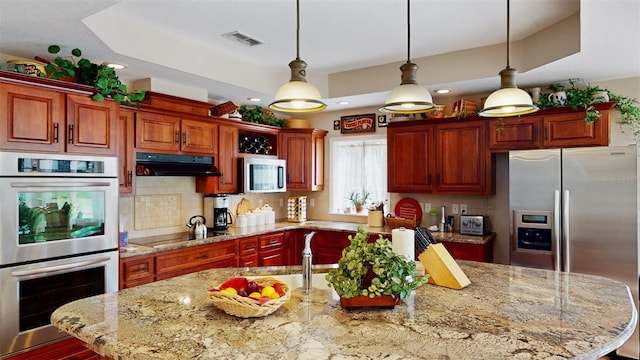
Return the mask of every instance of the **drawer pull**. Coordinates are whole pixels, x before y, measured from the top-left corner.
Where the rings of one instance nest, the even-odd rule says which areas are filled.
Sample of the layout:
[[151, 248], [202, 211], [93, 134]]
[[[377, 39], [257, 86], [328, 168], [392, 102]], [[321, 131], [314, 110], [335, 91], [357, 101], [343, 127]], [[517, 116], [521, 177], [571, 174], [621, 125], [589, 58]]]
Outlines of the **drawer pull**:
[[208, 255], [207, 254], [203, 254], [203, 255], [198, 256], [194, 259], [198, 260], [207, 259], [208, 257]]
[[245, 249], [246, 250], [251, 250], [255, 249], [255, 245], [248, 245], [250, 246], [246, 246]]
[[145, 266], [145, 267], [136, 268], [131, 271], [132, 274], [145, 272], [149, 272], [149, 268]]

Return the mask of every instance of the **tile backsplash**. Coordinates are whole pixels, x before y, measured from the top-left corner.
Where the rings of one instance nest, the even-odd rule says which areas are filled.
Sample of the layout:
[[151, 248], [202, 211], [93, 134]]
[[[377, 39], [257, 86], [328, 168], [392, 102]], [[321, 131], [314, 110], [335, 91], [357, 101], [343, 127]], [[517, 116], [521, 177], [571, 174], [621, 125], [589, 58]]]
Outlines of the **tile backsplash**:
[[148, 195], [136, 196], [134, 202], [134, 230], [140, 230], [166, 227], [169, 226], [179, 226], [183, 224], [182, 205], [182, 194], [160, 194], [158, 195]]

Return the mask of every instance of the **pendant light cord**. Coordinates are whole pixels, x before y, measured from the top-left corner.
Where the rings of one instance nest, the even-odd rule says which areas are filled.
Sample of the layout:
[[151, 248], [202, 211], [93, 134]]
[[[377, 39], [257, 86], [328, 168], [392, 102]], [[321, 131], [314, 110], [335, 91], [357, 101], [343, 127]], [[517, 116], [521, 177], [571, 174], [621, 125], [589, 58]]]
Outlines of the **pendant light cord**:
[[410, 17], [410, 0], [407, 0], [407, 63], [410, 63], [410, 40], [411, 36]]
[[296, 17], [297, 21], [296, 30], [296, 60], [300, 60], [299, 53], [299, 47], [300, 27], [300, 17], [299, 4], [299, 0], [296, 0]]
[[510, 68], [510, 0], [507, 0], [507, 42], [506, 46], [507, 50], [507, 68]]

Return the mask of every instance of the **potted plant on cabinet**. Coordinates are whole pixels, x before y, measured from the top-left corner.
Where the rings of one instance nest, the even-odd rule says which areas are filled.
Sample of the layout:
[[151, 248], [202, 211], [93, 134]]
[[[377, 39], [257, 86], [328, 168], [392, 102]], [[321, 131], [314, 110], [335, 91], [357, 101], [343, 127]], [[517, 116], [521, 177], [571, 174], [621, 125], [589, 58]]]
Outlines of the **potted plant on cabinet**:
[[326, 276], [329, 285], [335, 289], [344, 307], [361, 307], [378, 306], [391, 307], [399, 303], [400, 299], [406, 298], [411, 292], [424, 284], [428, 281], [428, 275], [416, 274], [416, 267], [415, 262], [393, 252], [391, 242], [381, 236], [374, 242], [368, 242], [368, 234], [364, 227], [360, 226], [355, 236], [349, 236], [350, 245], [343, 250], [342, 256], [338, 263], [338, 268], [330, 270]]
[[[102, 101], [106, 98], [111, 98], [119, 103], [123, 103], [128, 106], [132, 104], [139, 108], [140, 102], [145, 98], [146, 91], [128, 91], [127, 86], [121, 82], [114, 69], [103, 64], [98, 65], [85, 58], [76, 61], [74, 57], [78, 58], [82, 56], [81, 50], [75, 47], [71, 52], [72, 57], [68, 58], [60, 56], [56, 56], [54, 60], [46, 65], [45, 69], [49, 77], [53, 79], [70, 80], [75, 81], [81, 84], [93, 86], [97, 92], [93, 95], [93, 99], [97, 101]], [[59, 45], [52, 45], [48, 47], [49, 54], [57, 54], [61, 51]]]
[[345, 198], [350, 201], [351, 201], [355, 208], [356, 212], [361, 212], [363, 208], [370, 196], [370, 192], [369, 192], [364, 189], [363, 188], [362, 192], [356, 192], [358, 191], [350, 192], [349, 195]]

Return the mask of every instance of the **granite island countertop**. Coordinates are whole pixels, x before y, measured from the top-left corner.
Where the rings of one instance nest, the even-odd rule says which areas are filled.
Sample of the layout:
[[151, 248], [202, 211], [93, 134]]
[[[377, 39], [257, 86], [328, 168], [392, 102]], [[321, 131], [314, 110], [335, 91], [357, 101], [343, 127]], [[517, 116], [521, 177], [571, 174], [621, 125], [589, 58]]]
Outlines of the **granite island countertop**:
[[[430, 285], [423, 286], [393, 309], [365, 310], [345, 310], [334, 291], [316, 287], [307, 295], [299, 288], [292, 289], [292, 298], [274, 313], [262, 318], [238, 319], [216, 308], [208, 298], [207, 288], [235, 276], [274, 275], [300, 272], [300, 267], [233, 269], [213, 269], [76, 301], [62, 306], [51, 315], [52, 325], [84, 342], [98, 354], [114, 359], [377, 359], [595, 359], [614, 350], [630, 337], [638, 319], [628, 287], [620, 282], [594, 276], [486, 263], [459, 261], [461, 267], [472, 282], [467, 288], [456, 290]], [[314, 266], [314, 272], [327, 272], [327, 266]]]
[[[160, 235], [142, 238], [134, 238], [129, 240], [129, 245], [120, 254], [120, 258], [126, 258], [134, 256], [150, 254], [171, 250], [231, 240], [251, 236], [259, 235], [281, 231], [300, 229], [336, 231], [355, 234], [360, 226], [366, 226], [370, 234], [380, 234], [389, 239], [393, 230], [390, 226], [376, 227], [370, 227], [366, 224], [346, 222], [324, 221], [306, 221], [301, 223], [283, 222], [277, 222], [272, 224], [239, 228], [231, 227], [222, 234], [201, 239], [189, 239], [188, 233]], [[495, 232], [482, 236], [463, 235], [455, 232], [433, 232], [434, 237], [439, 241], [484, 245], [489, 243], [495, 239]]]

